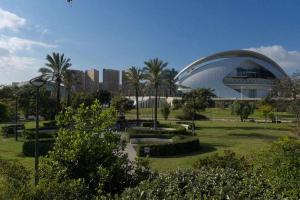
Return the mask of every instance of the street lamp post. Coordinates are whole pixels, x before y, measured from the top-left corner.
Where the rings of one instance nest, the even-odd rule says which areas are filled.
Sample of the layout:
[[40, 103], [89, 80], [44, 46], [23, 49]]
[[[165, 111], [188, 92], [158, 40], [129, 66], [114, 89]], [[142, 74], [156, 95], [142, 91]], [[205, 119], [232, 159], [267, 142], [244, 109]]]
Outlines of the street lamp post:
[[16, 93], [15, 96], [15, 140], [18, 141], [18, 97]]
[[39, 171], [38, 167], [39, 163], [39, 151], [38, 153], [39, 142], [38, 138], [39, 132], [39, 91], [40, 87], [42, 87], [45, 83], [46, 82], [44, 78], [43, 80], [43, 76], [39, 76], [39, 77], [34, 78], [30, 80], [30, 84], [34, 86], [36, 89], [36, 126], [35, 143], [35, 169], [34, 173], [35, 177], [35, 185], [38, 185], [39, 179]]

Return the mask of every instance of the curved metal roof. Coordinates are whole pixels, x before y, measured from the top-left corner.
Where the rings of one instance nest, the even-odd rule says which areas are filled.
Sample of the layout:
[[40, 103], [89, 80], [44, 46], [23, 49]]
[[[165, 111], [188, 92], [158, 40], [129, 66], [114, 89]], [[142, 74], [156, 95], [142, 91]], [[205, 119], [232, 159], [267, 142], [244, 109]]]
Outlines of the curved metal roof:
[[274, 61], [268, 57], [264, 55], [253, 51], [247, 50], [229, 50], [231, 51], [226, 51], [218, 53], [208, 56], [204, 58], [199, 59], [187, 66], [178, 73], [175, 78], [176, 79], [183, 73], [187, 70], [193, 67], [193, 66], [202, 64], [213, 60], [225, 58], [236, 57], [250, 57], [262, 60], [271, 64], [274, 66], [285, 75], [287, 76], [287, 75], [281, 67]]

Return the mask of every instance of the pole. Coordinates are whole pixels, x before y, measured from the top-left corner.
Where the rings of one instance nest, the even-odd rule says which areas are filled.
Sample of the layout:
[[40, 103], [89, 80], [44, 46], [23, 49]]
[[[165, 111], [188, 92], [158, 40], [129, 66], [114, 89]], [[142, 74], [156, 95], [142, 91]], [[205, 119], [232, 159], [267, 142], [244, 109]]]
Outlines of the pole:
[[195, 135], [195, 122], [194, 124], [195, 116], [195, 99], [194, 95], [192, 96], [193, 100], [193, 108], [192, 123], [192, 135]]
[[38, 142], [39, 128], [39, 87], [37, 87], [36, 90], [36, 126], [35, 143], [35, 186], [37, 186], [39, 181], [39, 168], [38, 170], [39, 160], [38, 148], [39, 146]]
[[16, 96], [15, 109], [15, 140], [18, 141], [18, 124], [17, 126], [18, 122], [18, 100]]

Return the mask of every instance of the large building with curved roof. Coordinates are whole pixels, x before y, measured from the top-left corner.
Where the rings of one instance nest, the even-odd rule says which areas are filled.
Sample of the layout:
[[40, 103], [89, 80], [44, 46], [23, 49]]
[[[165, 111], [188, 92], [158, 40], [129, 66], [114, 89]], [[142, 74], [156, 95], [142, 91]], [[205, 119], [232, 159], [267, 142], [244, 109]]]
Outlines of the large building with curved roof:
[[231, 51], [227, 51], [215, 54], [195, 61], [181, 70], [175, 78], [180, 90], [186, 90], [200, 88], [209, 88], [213, 89], [216, 96], [222, 98], [261, 98], [266, 96], [273, 87], [276, 80], [281, 79], [287, 76], [281, 67], [275, 62], [269, 58], [259, 53], [247, 50], [235, 50]]

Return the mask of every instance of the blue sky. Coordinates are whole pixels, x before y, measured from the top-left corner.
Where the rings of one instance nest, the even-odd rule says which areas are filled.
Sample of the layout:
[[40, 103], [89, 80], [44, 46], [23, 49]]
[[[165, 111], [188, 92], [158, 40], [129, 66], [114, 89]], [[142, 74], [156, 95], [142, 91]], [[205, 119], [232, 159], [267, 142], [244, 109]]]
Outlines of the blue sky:
[[300, 67], [300, 1], [292, 0], [283, 1], [268, 0], [163, 0], [76, 0], [70, 5], [64, 0], [0, 0], [0, 84], [7, 84], [13, 81], [25, 81], [36, 75], [38, 68], [44, 66], [46, 53], [61, 52], [72, 59], [73, 68], [82, 69], [97, 68], [102, 76], [102, 68], [124, 69], [131, 65], [143, 67], [144, 60], [156, 57], [168, 62], [170, 66], [179, 70], [196, 59], [221, 51], [233, 49], [249, 49], [260, 52], [274, 59], [290, 74]]

